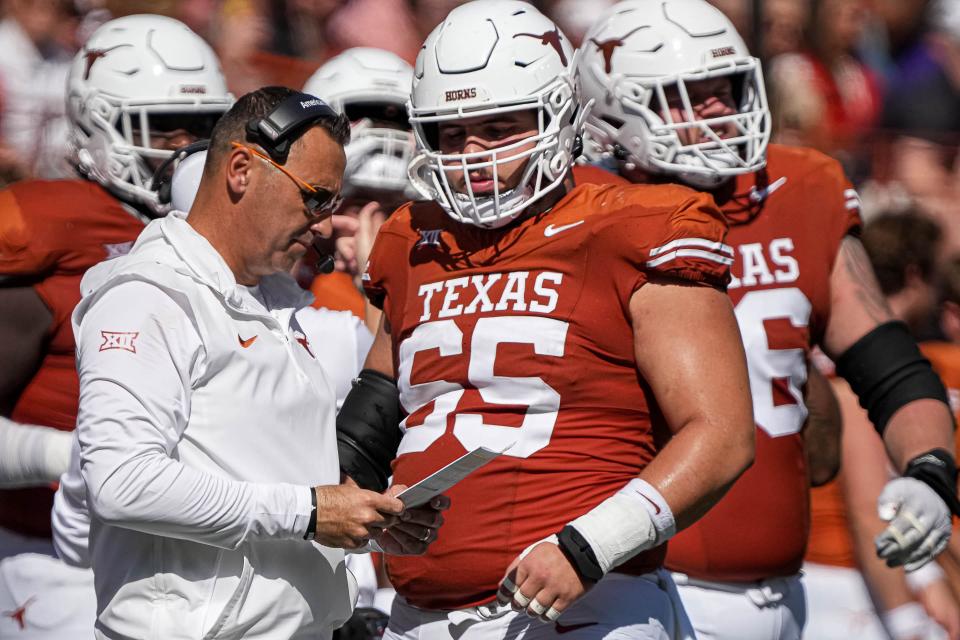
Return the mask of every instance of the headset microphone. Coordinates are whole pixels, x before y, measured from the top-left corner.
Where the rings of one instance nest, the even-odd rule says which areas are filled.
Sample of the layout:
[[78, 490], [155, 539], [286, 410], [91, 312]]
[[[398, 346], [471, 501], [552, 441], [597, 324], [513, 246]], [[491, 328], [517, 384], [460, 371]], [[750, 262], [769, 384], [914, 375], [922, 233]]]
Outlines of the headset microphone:
[[328, 274], [334, 272], [335, 261], [333, 256], [328, 254], [323, 254], [315, 265], [315, 271], [321, 274]]

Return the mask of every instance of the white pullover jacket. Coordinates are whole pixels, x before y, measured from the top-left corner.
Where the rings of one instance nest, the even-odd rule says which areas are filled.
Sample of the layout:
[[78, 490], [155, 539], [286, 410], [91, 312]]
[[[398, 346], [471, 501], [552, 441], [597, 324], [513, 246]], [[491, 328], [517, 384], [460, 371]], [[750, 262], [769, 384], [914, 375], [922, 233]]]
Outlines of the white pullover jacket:
[[91, 268], [82, 281], [83, 298], [73, 315], [80, 383], [79, 437], [82, 475], [92, 519], [89, 544], [98, 598], [97, 632], [99, 637], [168, 640], [212, 638], [322, 638], [349, 617], [357, 591], [345, 567], [342, 552], [302, 540], [311, 508], [309, 486], [339, 483], [334, 420], [334, 393], [316, 358], [322, 356], [323, 345], [308, 342], [293, 313], [311, 300], [286, 274], [263, 278], [255, 292], [239, 286], [217, 251], [176, 213], [148, 225], [129, 254]]

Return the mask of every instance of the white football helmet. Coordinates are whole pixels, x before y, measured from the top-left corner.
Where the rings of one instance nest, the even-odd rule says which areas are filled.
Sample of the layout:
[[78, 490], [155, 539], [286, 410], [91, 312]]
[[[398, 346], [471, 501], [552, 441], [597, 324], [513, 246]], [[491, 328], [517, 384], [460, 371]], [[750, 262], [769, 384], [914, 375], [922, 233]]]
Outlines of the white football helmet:
[[[580, 111], [573, 77], [574, 51], [567, 37], [532, 5], [516, 0], [478, 0], [456, 7], [428, 37], [417, 58], [411, 100], [408, 108], [420, 154], [410, 166], [410, 179], [424, 197], [437, 201], [454, 220], [489, 228], [501, 227], [517, 217], [524, 209], [561, 184], [577, 154], [585, 109]], [[442, 154], [436, 146], [438, 124], [443, 122], [505, 113], [533, 109], [538, 115], [539, 133], [515, 143], [490, 150], [464, 154]], [[448, 174], [492, 168], [494, 185], [500, 164], [525, 157], [529, 159], [517, 188], [490, 196], [475, 196], [467, 180], [467, 193], [454, 192]], [[531, 142], [536, 142], [532, 150], [516, 151]]]
[[[720, 11], [704, 0], [624, 0], [607, 11], [585, 35], [578, 64], [578, 77], [584, 97], [595, 101], [587, 122], [585, 148], [590, 159], [605, 155], [654, 173], [676, 174], [686, 183], [702, 188], [715, 187], [735, 175], [757, 171], [765, 166], [771, 122], [759, 59], [752, 57], [731, 22]], [[696, 119], [685, 83], [730, 76], [738, 114], [705, 119]], [[683, 105], [684, 121], [674, 122], [668, 109], [665, 88], [675, 86]], [[691, 129], [699, 142], [684, 144], [678, 132]], [[737, 134], [722, 139], [716, 130], [732, 123]]]
[[208, 44], [178, 20], [156, 15], [132, 15], [107, 22], [95, 31], [74, 59], [69, 73], [67, 91], [67, 111], [71, 124], [70, 145], [74, 162], [83, 175], [100, 183], [123, 200], [145, 206], [154, 214], [163, 214], [168, 207], [159, 202], [149, 184], [155, 167], [173, 152], [151, 146], [151, 133], [185, 128], [199, 139], [209, 137], [214, 123], [235, 101], [229, 93], [216, 56]]
[[[337, 111], [346, 114], [351, 122], [351, 140], [344, 149], [347, 162], [344, 175], [344, 195], [363, 189], [403, 193], [408, 200], [416, 195], [408, 179], [407, 168], [415, 152], [415, 144], [405, 110], [406, 103], [409, 99], [413, 70], [409, 64], [391, 52], [374, 48], [356, 47], [345, 51], [320, 67], [306, 82], [303, 91], [321, 98]], [[396, 124], [403, 128], [384, 126], [384, 121]]]

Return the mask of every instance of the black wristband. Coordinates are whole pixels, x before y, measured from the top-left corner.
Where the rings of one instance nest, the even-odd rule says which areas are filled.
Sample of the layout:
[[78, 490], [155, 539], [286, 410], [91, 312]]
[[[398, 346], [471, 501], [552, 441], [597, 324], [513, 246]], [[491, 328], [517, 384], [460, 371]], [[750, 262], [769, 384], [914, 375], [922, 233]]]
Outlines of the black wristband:
[[952, 455], [941, 447], [915, 457], [908, 464], [902, 477], [910, 477], [921, 481], [928, 485], [944, 501], [955, 516], [960, 516], [960, 503], [957, 496], [957, 478], [958, 472]]
[[593, 582], [597, 582], [605, 576], [603, 570], [596, 557], [595, 553], [586, 540], [573, 526], [567, 525], [558, 535], [558, 546], [583, 579]]
[[313, 540], [316, 532], [317, 520], [317, 502], [316, 489], [312, 486], [310, 490], [312, 509], [308, 524], [307, 529], [304, 535], [304, 540]]

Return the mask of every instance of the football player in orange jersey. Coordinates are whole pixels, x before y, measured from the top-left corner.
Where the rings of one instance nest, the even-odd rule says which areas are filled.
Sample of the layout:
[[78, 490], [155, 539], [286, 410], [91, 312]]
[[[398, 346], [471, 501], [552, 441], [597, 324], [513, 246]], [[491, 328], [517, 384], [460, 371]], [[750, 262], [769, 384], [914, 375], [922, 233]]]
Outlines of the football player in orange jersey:
[[363, 370], [337, 418], [342, 468], [362, 486], [384, 487], [391, 472], [395, 482], [416, 482], [466, 452], [482, 447], [503, 453], [453, 487], [443, 532], [427, 554], [414, 563], [388, 556], [388, 571], [397, 592], [387, 638], [516, 638], [690, 637], [669, 576], [660, 569], [666, 540], [702, 515], [751, 462], [753, 430], [745, 368], [730, 302], [723, 292], [730, 262], [723, 220], [706, 196], [680, 186], [572, 185], [571, 174], [584, 116], [573, 80], [573, 51], [564, 35], [530, 4], [513, 0], [481, 0], [456, 7], [428, 38], [417, 61], [409, 110], [420, 153], [409, 170], [415, 187], [431, 201], [405, 204], [383, 224], [363, 278], [367, 293], [385, 316]]
[[889, 564], [917, 568], [944, 548], [950, 531], [950, 509], [958, 509], [952, 442], [952, 420], [943, 386], [901, 323], [893, 322], [859, 241], [859, 199], [836, 162], [812, 150], [769, 145], [770, 117], [760, 68], [727, 18], [704, 0], [624, 1], [614, 6], [590, 29], [578, 61], [585, 97], [595, 101], [587, 126], [593, 145], [616, 172], [636, 183], [682, 183], [712, 194], [731, 224], [728, 241], [734, 248], [730, 290], [747, 353], [757, 430], [757, 462], [707, 516], [671, 543], [666, 565], [675, 571], [685, 604], [701, 638], [799, 639], [806, 615], [799, 575], [809, 524], [809, 491], [802, 428], [807, 413], [803, 401], [809, 345], [818, 343], [837, 361], [839, 373], [850, 381], [884, 439], [893, 461], [906, 476], [890, 482], [881, 497], [881, 514], [890, 524], [877, 539], [877, 551]]
[[[803, 570], [803, 580], [808, 599], [807, 636], [825, 640], [843, 640], [852, 636], [869, 640], [960, 639], [960, 609], [940, 566], [947, 568], [958, 540], [953, 536], [947, 551], [921, 569], [908, 573], [887, 567], [873, 552], [872, 538], [886, 526], [876, 514], [876, 500], [892, 473], [883, 444], [846, 381], [833, 377], [832, 384], [843, 411], [843, 470], [834, 483], [812, 490], [810, 538]], [[933, 313], [936, 299], [937, 261], [944, 238], [938, 224], [920, 214], [908, 213], [876, 216], [865, 227], [861, 238], [893, 315], [915, 330], [922, 328]], [[942, 369], [934, 365], [952, 396], [949, 370]], [[818, 353], [817, 361], [829, 374], [833, 363]], [[920, 348], [929, 357], [925, 343]]]
[[[155, 166], [175, 148], [210, 133], [213, 123], [233, 104], [212, 49], [179, 21], [159, 16], [132, 16], [108, 22], [96, 31], [75, 58], [69, 76], [67, 105], [74, 162], [83, 178], [70, 181], [32, 181], [17, 183], [0, 193], [0, 362], [0, 436], [4, 453], [0, 477], [35, 487], [0, 490], [0, 559], [0, 574], [17, 584], [11, 593], [16, 605], [18, 598], [33, 598], [22, 622], [0, 618], [0, 637], [10, 623], [27, 633], [53, 633], [62, 637], [92, 637], [93, 603], [76, 603], [49, 585], [80, 588], [83, 597], [94, 598], [88, 571], [78, 577], [52, 558], [50, 515], [53, 493], [48, 484], [57, 478], [68, 458], [69, 441], [48, 428], [65, 432], [74, 428], [79, 397], [70, 314], [80, 298], [80, 279], [90, 266], [128, 250], [149, 218], [165, 213], [149, 183]], [[17, 609], [3, 600], [0, 609]], [[28, 551], [43, 555], [11, 556]]]

